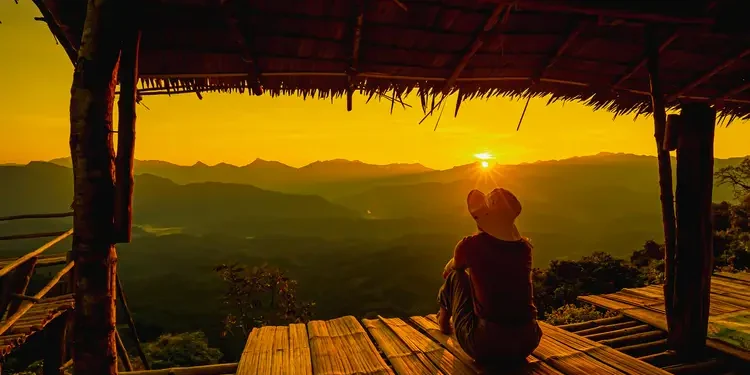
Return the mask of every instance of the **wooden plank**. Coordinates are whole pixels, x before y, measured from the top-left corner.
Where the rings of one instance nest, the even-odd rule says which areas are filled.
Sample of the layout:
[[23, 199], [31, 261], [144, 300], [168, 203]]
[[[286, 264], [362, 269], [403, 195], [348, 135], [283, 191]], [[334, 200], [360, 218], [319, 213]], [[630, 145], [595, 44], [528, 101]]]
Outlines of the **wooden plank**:
[[[588, 296], [580, 296], [578, 299], [596, 306], [611, 310], [615, 310], [627, 316], [655, 327], [663, 331], [667, 331], [666, 317], [663, 314], [641, 308], [636, 308], [620, 302], [610, 300], [601, 296], [590, 295]], [[716, 339], [708, 338], [706, 344], [707, 346], [735, 357], [750, 361], [750, 352], [740, 349]]]
[[750, 285], [750, 273], [746, 272], [728, 273], [730, 272], [719, 272], [713, 275], [716, 276], [736, 280], [747, 284]]
[[369, 339], [365, 330], [352, 315], [330, 320], [326, 322], [334, 344], [344, 356], [343, 358], [345, 362], [349, 362], [353, 374], [384, 374], [393, 375], [393, 371], [389, 367], [377, 351], [376, 347]]
[[437, 367], [446, 374], [459, 375], [471, 375], [476, 374], [476, 371], [455, 357], [452, 353], [418, 331], [399, 318], [387, 318], [379, 317], [379, 319], [397, 335], [413, 353], [420, 353], [426, 357]]
[[[447, 336], [441, 332], [436, 322], [426, 317], [414, 316], [409, 319], [416, 324], [421, 329], [446, 348], [457, 358], [471, 369], [479, 373], [486, 373], [490, 374], [495, 373], [490, 369], [482, 369], [461, 349], [454, 335]], [[528, 364], [518, 370], [518, 374], [535, 375], [561, 375], [563, 374], [533, 356], [527, 358]]]
[[313, 374], [320, 374], [343, 375], [350, 374], [394, 374], [379, 354], [374, 344], [369, 341], [366, 332], [352, 315], [327, 321], [313, 321], [308, 323], [308, 329], [311, 351]]
[[286, 326], [275, 327], [271, 357], [271, 370], [268, 374], [275, 375], [288, 374], [289, 364], [289, 328]]
[[289, 325], [289, 344], [290, 352], [289, 369], [288, 374], [293, 375], [312, 375], [312, 369], [311, 354], [309, 345], [309, 341], [307, 333], [306, 325], [302, 323], [298, 323]]
[[39, 255], [43, 252], [60, 242], [69, 236], [73, 233], [73, 229], [70, 229], [54, 239], [48, 242], [44, 245], [31, 252], [27, 253], [20, 257], [16, 259], [11, 263], [3, 266], [0, 270], [0, 277], [4, 276], [10, 272], [18, 266], [26, 262], [26, 261]]
[[259, 339], [261, 332], [261, 328], [254, 328], [249, 335], [244, 349], [238, 362], [237, 375], [248, 375], [257, 373], [259, 352], [259, 345], [261, 341]]
[[377, 344], [384, 353], [398, 375], [447, 375], [437, 368], [424, 354], [412, 352], [409, 348], [385, 323], [378, 319], [363, 319], [362, 323], [375, 340]]
[[573, 349], [586, 353], [592, 357], [617, 369], [626, 374], [637, 375], [669, 375], [665, 371], [610, 348], [583, 337], [568, 332], [543, 322], [539, 322], [540, 326], [546, 336]]

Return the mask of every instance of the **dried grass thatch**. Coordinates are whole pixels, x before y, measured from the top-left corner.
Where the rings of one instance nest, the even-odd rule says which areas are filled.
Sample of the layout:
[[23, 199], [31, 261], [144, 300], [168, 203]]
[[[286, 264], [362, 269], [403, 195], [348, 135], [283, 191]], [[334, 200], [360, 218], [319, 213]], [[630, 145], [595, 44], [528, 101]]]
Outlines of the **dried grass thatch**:
[[[644, 59], [647, 33], [660, 45], [661, 79], [668, 107], [675, 107], [682, 101], [707, 101], [715, 104], [724, 116], [747, 118], [750, 113], [750, 58], [750, 35], [745, 19], [750, 2], [743, 0], [693, 0], [689, 1], [507, 0], [234, 0], [143, 0], [138, 2], [142, 33], [140, 59], [141, 95], [212, 91], [261, 93], [261, 88], [270, 95], [292, 94], [325, 98], [344, 96], [351, 92], [388, 95], [397, 101], [416, 89], [426, 109], [435, 96], [458, 92], [459, 101], [488, 96], [551, 96], [553, 100], [574, 100], [619, 114], [650, 112], [649, 82]], [[78, 47], [85, 14], [86, 0], [34, 0], [69, 54]]]

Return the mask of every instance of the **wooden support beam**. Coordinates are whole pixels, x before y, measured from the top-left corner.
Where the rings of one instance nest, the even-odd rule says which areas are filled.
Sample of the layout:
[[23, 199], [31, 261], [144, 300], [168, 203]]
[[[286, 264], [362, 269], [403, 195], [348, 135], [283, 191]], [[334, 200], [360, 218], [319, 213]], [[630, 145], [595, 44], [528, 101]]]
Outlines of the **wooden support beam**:
[[653, 27], [649, 26], [646, 30], [646, 64], [649, 75], [649, 79], [654, 127], [654, 135], [657, 151], [658, 172], [659, 180], [660, 198], [665, 249], [665, 281], [663, 286], [665, 299], [665, 307], [668, 330], [671, 331], [674, 324], [674, 314], [672, 306], [673, 301], [676, 234], [674, 199], [671, 160], [670, 154], [664, 147], [667, 117], [666, 110], [660, 77], [659, 55], [667, 42], [663, 42], [659, 47], [656, 42]]
[[725, 69], [740, 61], [750, 55], [750, 47], [741, 52], [736, 56], [727, 60], [720, 64], [710, 71], [686, 85], [675, 94], [671, 96], [667, 101], [671, 102], [678, 99], [678, 98], [687, 94], [692, 90], [711, 79], [711, 78]]
[[[134, 22], [125, 26], [127, 29], [123, 31], [122, 46], [118, 71], [118, 76], [120, 83], [120, 93], [118, 103], [118, 134], [117, 151], [115, 163], [115, 172], [116, 176], [114, 218], [114, 242], [119, 243], [130, 243], [132, 231], [132, 203], [134, 179], [133, 173], [137, 100], [138, 60], [141, 34], [138, 24]], [[138, 19], [134, 6], [129, 6], [127, 19]]]
[[[612, 85], [614, 88], [618, 88], [626, 81], [642, 68], [647, 65], [650, 55], [653, 55], [653, 51], [646, 50], [645, 55], [643, 59], [639, 61], [639, 63], [632, 67], [623, 75]], [[679, 32], [676, 32], [671, 35], [659, 45], [656, 55], [660, 55], [666, 48], [680, 36]], [[651, 32], [646, 31], [652, 35], [647, 35], [647, 43], [652, 44], [654, 37]]]
[[670, 344], [683, 358], [698, 358], [705, 348], [709, 316], [710, 286], [713, 264], [712, 190], [713, 186], [714, 138], [716, 111], [706, 103], [689, 103], [682, 106], [681, 115], [682, 124], [678, 136], [677, 159], [676, 212], [677, 234], [674, 276], [674, 290], [673, 311], [676, 330], [670, 331]]
[[33, 296], [29, 296], [24, 294], [13, 293], [10, 298], [20, 301], [28, 301], [32, 302], [37, 303], [41, 301], [42, 300]]
[[70, 143], [74, 180], [74, 224], [73, 249], [75, 269], [74, 274], [76, 288], [75, 299], [73, 339], [73, 372], [77, 375], [117, 375], [115, 328], [115, 274], [117, 258], [114, 242], [114, 212], [115, 200], [112, 133], [115, 81], [115, 70], [120, 56], [123, 24], [127, 22], [122, 16], [128, 0], [89, 0], [87, 7], [80, 48], [71, 87], [70, 114], [71, 130]]
[[358, 66], [362, 27], [364, 19], [364, 0], [352, 0], [354, 16], [353, 14], [352, 40], [352, 51], [350, 57], [350, 61], [349, 68], [347, 72], [347, 111], [352, 111], [352, 106], [354, 87]]
[[121, 281], [118, 274], [116, 283], [117, 293], [122, 309], [125, 314], [127, 323], [131, 331], [132, 338], [136, 345], [136, 349], [144, 367], [146, 370], [150, 370], [150, 365], [141, 344], [134, 321], [131, 313], [128, 306]]
[[71, 41], [68, 39], [67, 35], [63, 30], [60, 24], [52, 14], [43, 0], [33, 0], [33, 2], [37, 7], [42, 15], [42, 19], [45, 21], [54, 37], [57, 39], [62, 46], [71, 62], [74, 66], [76, 64], [78, 52]]
[[132, 371], [133, 369], [127, 350], [118, 331], [116, 329], [115, 333], [117, 341], [118, 349], [118, 361], [122, 364], [125, 371]]
[[494, 9], [492, 13], [486, 21], [482, 29], [478, 32], [467, 51], [465, 51], [450, 75], [445, 82], [441, 91], [445, 96], [451, 91], [453, 86], [462, 72], [468, 64], [471, 59], [478, 51], [484, 43], [486, 38], [490, 32], [497, 24], [501, 15], [505, 10], [506, 18], [510, 11], [510, 5], [502, 4], [498, 4]]
[[51, 232], [35, 233], [15, 235], [0, 236], [0, 241], [10, 240], [29, 239], [39, 238], [54, 237], [58, 237], [64, 235], [67, 231], [59, 231], [57, 232]]
[[63, 375], [65, 371], [61, 369], [66, 361], [67, 353], [66, 327], [68, 312], [57, 317], [44, 328], [45, 339], [43, 365], [43, 375]]
[[216, 375], [233, 374], [237, 372], [238, 363], [228, 363], [224, 364], [219, 364], [199, 366], [189, 367], [180, 367], [165, 369], [140, 371], [124, 372], [120, 373], [120, 375]]
[[548, 60], [538, 73], [537, 73], [533, 79], [536, 82], [539, 78], [544, 77], [545, 73], [553, 66], [568, 49], [576, 39], [590, 24], [586, 22], [581, 22], [571, 30], [568, 34], [566, 38], [559, 46], [554, 54]]
[[263, 88], [260, 81], [261, 72], [257, 63], [255, 54], [252, 47], [253, 34], [247, 25], [241, 20], [239, 15], [248, 14], [249, 10], [244, 8], [248, 5], [244, 3], [239, 3], [235, 0], [221, 0], [221, 6], [225, 16], [226, 21], [234, 38], [242, 51], [242, 59], [247, 65], [247, 83], [250, 92], [255, 95], [263, 95]]

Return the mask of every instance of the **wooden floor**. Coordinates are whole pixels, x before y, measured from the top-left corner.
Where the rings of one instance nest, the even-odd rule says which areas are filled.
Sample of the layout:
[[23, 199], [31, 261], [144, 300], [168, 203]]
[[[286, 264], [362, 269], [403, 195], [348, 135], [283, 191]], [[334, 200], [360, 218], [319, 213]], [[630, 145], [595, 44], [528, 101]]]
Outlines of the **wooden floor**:
[[[707, 339], [708, 346], [719, 351], [750, 362], [750, 276], [745, 273], [732, 274], [726, 273], [716, 273], [712, 278], [711, 284], [709, 332]], [[641, 288], [624, 289], [616, 293], [601, 295], [581, 296], [579, 300], [610, 310], [617, 312], [663, 331], [667, 330], [664, 306], [663, 290], [661, 285], [653, 285]]]
[[455, 339], [439, 332], [434, 315], [425, 317], [417, 316], [407, 320], [395, 318], [364, 319], [361, 323], [351, 316], [324, 321], [313, 321], [306, 324], [292, 324], [288, 326], [271, 326], [254, 329], [250, 334], [240, 360], [236, 374], [246, 375], [255, 374], [343, 375], [358, 374], [438, 375], [443, 374], [509, 374], [590, 375], [655, 374], [664, 375], [669, 373], [657, 367], [636, 359], [604, 345], [553, 326], [542, 324], [544, 336], [540, 345], [524, 366], [517, 368], [479, 368], [458, 346]]
[[[29, 337], [40, 331], [44, 330], [45, 326], [64, 313], [74, 307], [74, 299], [72, 294], [46, 298], [37, 303], [23, 315], [2, 335], [0, 335], [0, 358], [8, 354], [14, 349], [22, 345], [27, 341]], [[0, 324], [5, 321], [1, 319]]]
[[708, 375], [718, 374], [729, 375], [750, 374], [750, 364], [744, 363], [718, 351], [709, 349], [703, 357], [685, 359], [679, 358], [672, 352], [668, 350], [666, 336], [666, 332], [628, 317], [619, 314], [619, 316], [559, 326], [560, 328], [613, 348], [624, 353], [663, 369], [673, 374]]

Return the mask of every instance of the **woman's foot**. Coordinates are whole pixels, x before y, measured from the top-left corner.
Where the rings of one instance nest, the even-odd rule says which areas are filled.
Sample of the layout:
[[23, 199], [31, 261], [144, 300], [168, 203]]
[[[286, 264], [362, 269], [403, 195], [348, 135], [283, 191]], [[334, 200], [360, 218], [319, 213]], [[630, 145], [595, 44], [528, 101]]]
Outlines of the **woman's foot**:
[[441, 307], [437, 315], [438, 324], [441, 332], [449, 336], [452, 332], [452, 329], [450, 320], [450, 316], [447, 310]]

